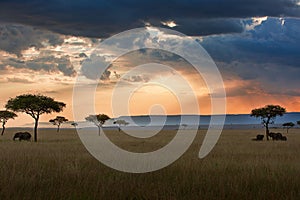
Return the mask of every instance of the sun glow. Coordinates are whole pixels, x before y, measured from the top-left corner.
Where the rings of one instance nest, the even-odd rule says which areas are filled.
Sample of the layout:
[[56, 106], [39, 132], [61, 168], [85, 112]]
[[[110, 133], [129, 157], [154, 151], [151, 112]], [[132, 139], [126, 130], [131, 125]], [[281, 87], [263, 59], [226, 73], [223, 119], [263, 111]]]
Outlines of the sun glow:
[[[171, 91], [166, 88], [159, 85], [145, 85], [134, 92], [129, 100], [128, 105], [129, 103], [129, 111], [130, 115], [153, 114], [162, 114], [160, 110], [164, 110], [165, 114], [172, 114], [181, 113], [180, 103], [179, 103], [177, 98], [176, 97]], [[162, 109], [153, 109], [159, 107]]]

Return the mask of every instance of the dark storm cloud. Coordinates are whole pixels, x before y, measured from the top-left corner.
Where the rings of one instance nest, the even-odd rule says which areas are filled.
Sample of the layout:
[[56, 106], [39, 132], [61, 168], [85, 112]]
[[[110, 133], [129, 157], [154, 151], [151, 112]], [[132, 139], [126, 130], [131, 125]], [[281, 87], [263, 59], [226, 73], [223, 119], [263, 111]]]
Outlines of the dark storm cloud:
[[[102, 73], [106, 71], [106, 67], [109, 66], [109, 62], [107, 62], [103, 56], [98, 56], [94, 54], [93, 53], [90, 57], [85, 59], [81, 66], [81, 74], [87, 78], [92, 80], [96, 80], [101, 78], [103, 79], [100, 73], [102, 70]], [[109, 79], [110, 75], [110, 72], [107, 78]]]
[[50, 45], [54, 46], [62, 44], [64, 40], [62, 39], [60, 35], [46, 31], [33, 28], [34, 27], [12, 24], [0, 24], [0, 50], [2, 50], [16, 55], [21, 56], [21, 51], [24, 50], [28, 49], [30, 47], [34, 47], [38, 49], [45, 46], [41, 43], [46, 42]]
[[101, 76], [100, 79], [101, 80], [103, 81], [110, 80], [111, 71], [107, 70], [105, 70]]
[[[241, 21], [240, 19], [232, 18], [217, 18], [209, 19], [211, 18], [206, 19], [198, 18], [174, 18], [174, 21], [179, 25], [171, 29], [181, 32], [187, 35], [196, 36], [200, 35], [202, 36], [216, 34], [217, 34], [240, 33], [244, 31], [244, 25]], [[159, 27], [163, 25], [161, 25], [161, 21], [156, 21], [151, 23], [151, 24]], [[167, 28], [171, 28], [165, 25], [162, 27]]]
[[75, 0], [71, 1], [57, 0], [32, 0], [28, 1], [14, 0], [2, 0], [0, 3], [0, 18], [2, 21], [26, 24], [40, 27], [64, 34], [79, 35], [93, 37], [106, 37], [119, 32], [132, 28], [143, 26], [146, 21], [162, 27], [161, 21], [173, 20], [179, 25], [173, 28], [182, 32], [188, 35], [199, 35], [199, 33], [204, 35], [218, 33], [242, 32], [242, 26], [237, 20], [228, 20], [228, 18], [244, 18], [256, 16], [300, 16], [300, 7], [296, 5], [296, 1], [292, 0], [210, 0], [187, 0], [183, 1], [174, 0], [168, 1], [154, 0], [150, 1], [130, 0], [125, 1], [117, 0], [106, 1], [102, 0]]
[[270, 63], [300, 67], [300, 48], [299, 44], [300, 38], [300, 19], [292, 18], [286, 18], [283, 26], [280, 18], [269, 18], [254, 29], [250, 30], [238, 35], [223, 35], [211, 37], [206, 37], [200, 43], [216, 61], [231, 63], [237, 61], [247, 63]]
[[35, 71], [42, 71], [50, 73], [55, 73], [59, 72], [63, 73], [63, 75], [72, 77], [76, 75], [76, 72], [68, 56], [60, 57], [62, 58], [57, 58], [53, 56], [48, 56], [40, 57], [30, 60], [26, 61], [13, 58], [9, 58], [4, 60], [1, 60], [0, 66], [0, 70], [5, 70], [8, 66], [12, 67], [16, 69], [27, 69]]
[[[299, 94], [300, 54], [300, 48], [299, 44], [300, 38], [300, 19], [292, 18], [285, 18], [283, 23], [283, 19], [275, 18], [269, 18], [253, 29], [238, 35], [224, 35], [205, 37], [199, 43], [205, 48], [216, 63], [219, 69], [223, 73], [225, 79], [229, 79], [233, 77], [253, 83], [265, 93], [283, 95], [296, 96]], [[235, 90], [230, 92], [235, 93], [240, 92]], [[240, 90], [245, 93], [244, 89]]]

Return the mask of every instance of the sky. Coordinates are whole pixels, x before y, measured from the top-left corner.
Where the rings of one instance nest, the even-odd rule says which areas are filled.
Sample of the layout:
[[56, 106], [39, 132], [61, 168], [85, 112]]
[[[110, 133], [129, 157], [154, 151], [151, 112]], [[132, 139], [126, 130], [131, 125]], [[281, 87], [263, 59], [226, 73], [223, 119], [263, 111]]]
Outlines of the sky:
[[[41, 121], [47, 121], [57, 115], [66, 116], [69, 120], [73, 120], [73, 88], [78, 77], [84, 78], [86, 84], [99, 83], [95, 92], [95, 108], [97, 113], [106, 113], [112, 117], [129, 114], [126, 112], [112, 112], [112, 104], [119, 105], [127, 104], [130, 115], [161, 114], [211, 114], [210, 92], [202, 76], [197, 74], [191, 65], [177, 55], [167, 52], [148, 49], [133, 51], [111, 62], [111, 51], [103, 51], [96, 59], [105, 64], [110, 63], [109, 68], [101, 75], [98, 67], [89, 65], [95, 58], [94, 51], [108, 38], [127, 30], [146, 27], [148, 31], [156, 28], [167, 28], [182, 33], [202, 46], [214, 61], [222, 77], [226, 94], [226, 114], [250, 113], [251, 109], [269, 104], [280, 104], [290, 112], [300, 111], [300, 0], [187, 0], [183, 1], [177, 0], [162, 1], [118, 0], [103, 1], [99, 0], [44, 0], [0, 0], [0, 106], [3, 110], [8, 99], [24, 93], [42, 94], [52, 97], [56, 100], [65, 102], [67, 106], [62, 113], [42, 116]], [[29, 115], [18, 113], [19, 117], [8, 122], [8, 126], [17, 126], [33, 122]], [[180, 107], [178, 97], [162, 84], [166, 82], [186, 97], [182, 103], [188, 108], [183, 112]], [[110, 48], [128, 48], [129, 38], [123, 37], [116, 43], [110, 44]], [[158, 31], [160, 40], [169, 39], [176, 45], [181, 43], [182, 39], [175, 39], [166, 33]], [[190, 91], [195, 95], [199, 106], [199, 110], [189, 106]], [[131, 38], [138, 37], [134, 45], [141, 46], [150, 40], [133, 34]], [[147, 63], [159, 63], [170, 68], [152, 64], [146, 66], [136, 67]], [[184, 86], [183, 82], [188, 82], [191, 91]], [[126, 96], [125, 91], [133, 91], [130, 97]], [[115, 87], [119, 87], [117, 96], [114, 96]]]

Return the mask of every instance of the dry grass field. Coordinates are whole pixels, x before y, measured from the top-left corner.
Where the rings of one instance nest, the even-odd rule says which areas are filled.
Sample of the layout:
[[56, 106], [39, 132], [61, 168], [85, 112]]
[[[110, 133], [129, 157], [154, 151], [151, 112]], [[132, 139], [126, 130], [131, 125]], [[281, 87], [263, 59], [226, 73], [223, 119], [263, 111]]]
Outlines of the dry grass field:
[[[204, 130], [199, 131], [194, 143], [182, 157], [171, 165], [161, 170], [143, 174], [131, 174], [116, 171], [105, 166], [91, 156], [82, 144], [74, 129], [63, 129], [57, 134], [55, 129], [39, 129], [39, 143], [23, 141], [12, 141], [13, 133], [22, 129], [7, 129], [5, 135], [0, 138], [0, 199], [65, 199], [126, 199], [130, 200], [147, 199], [253, 199], [300, 199], [300, 129], [291, 129], [288, 135], [288, 141], [250, 141], [259, 132], [263, 133], [263, 130], [224, 130], [219, 141], [211, 153], [203, 159], [198, 159], [198, 154], [205, 132]], [[151, 139], [135, 140], [116, 131], [107, 131], [106, 134], [117, 144], [123, 148], [131, 151], [142, 152], [156, 149], [166, 144], [174, 136], [174, 131], [164, 131]]]

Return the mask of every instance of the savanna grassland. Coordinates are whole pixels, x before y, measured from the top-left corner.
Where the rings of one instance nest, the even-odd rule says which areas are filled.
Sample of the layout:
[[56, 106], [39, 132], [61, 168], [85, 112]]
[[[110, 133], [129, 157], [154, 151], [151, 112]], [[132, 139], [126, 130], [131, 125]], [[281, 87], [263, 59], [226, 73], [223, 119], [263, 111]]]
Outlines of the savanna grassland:
[[[82, 144], [79, 138], [73, 129], [63, 129], [57, 134], [55, 129], [39, 129], [39, 143], [23, 141], [12, 141], [13, 133], [22, 129], [7, 129], [5, 135], [0, 138], [0, 199], [90, 199], [234, 199], [300, 199], [300, 129], [290, 129], [288, 136], [288, 141], [251, 141], [259, 132], [263, 133], [263, 130], [224, 130], [219, 141], [211, 153], [203, 159], [198, 159], [198, 153], [206, 130], [199, 131], [197, 137], [191, 147], [181, 158], [171, 165], [159, 171], [143, 174], [131, 174], [116, 171], [105, 166], [91, 156]], [[107, 131], [106, 134], [116, 143], [125, 149], [140, 152], [156, 149], [166, 144], [174, 136], [174, 131], [165, 131], [150, 139], [134, 140], [127, 136], [122, 136], [116, 131]]]

